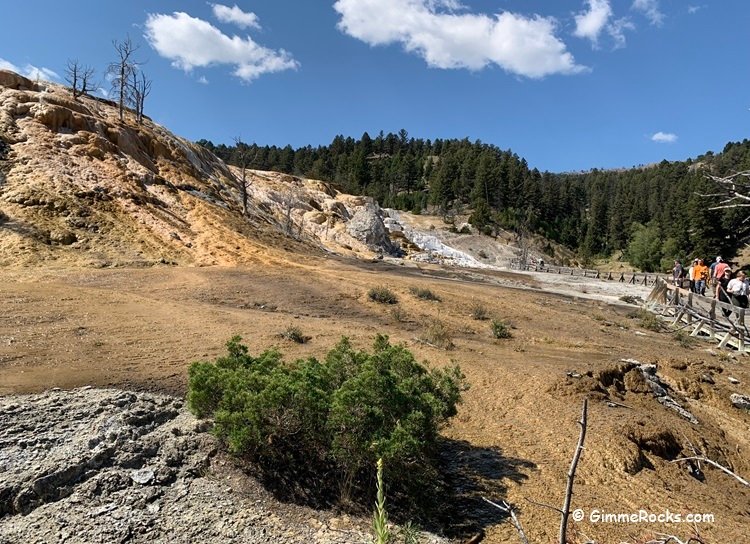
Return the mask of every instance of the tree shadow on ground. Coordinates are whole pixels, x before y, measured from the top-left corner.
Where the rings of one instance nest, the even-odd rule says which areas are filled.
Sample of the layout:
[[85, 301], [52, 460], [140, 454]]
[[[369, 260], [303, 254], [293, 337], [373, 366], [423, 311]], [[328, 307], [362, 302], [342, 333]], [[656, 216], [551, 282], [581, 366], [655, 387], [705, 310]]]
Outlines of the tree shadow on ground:
[[442, 466], [450, 492], [445, 513], [450, 517], [443, 521], [443, 533], [450, 537], [460, 537], [484, 531], [486, 527], [503, 522], [508, 517], [502, 511], [484, 501], [482, 497], [500, 503], [507, 494], [507, 482], [521, 483], [528, 478], [527, 473], [537, 467], [534, 463], [528, 460], [504, 456], [499, 448], [493, 447], [486, 448], [473, 446], [468, 441], [443, 439], [440, 454]]
[[[482, 496], [499, 503], [506, 495], [508, 482], [520, 483], [527, 479], [527, 473], [537, 467], [532, 461], [504, 456], [499, 448], [476, 447], [466, 441], [442, 438], [439, 443], [437, 457], [439, 475], [427, 490], [408, 498], [394, 489], [395, 484], [386, 478], [387, 511], [390, 519], [400, 524], [411, 522], [430, 532], [458, 539], [484, 531], [488, 527], [503, 522], [507, 517], [503, 512], [484, 501]], [[341, 496], [339, 478], [319, 466], [315, 467], [304, 463], [293, 463], [298, 469], [290, 470], [290, 464], [270, 465], [235, 458], [240, 469], [258, 483], [279, 502], [317, 509], [331, 510], [364, 516], [371, 515], [375, 497], [375, 470], [366, 476], [367, 482], [359, 482], [366, 493], [355, 496]]]

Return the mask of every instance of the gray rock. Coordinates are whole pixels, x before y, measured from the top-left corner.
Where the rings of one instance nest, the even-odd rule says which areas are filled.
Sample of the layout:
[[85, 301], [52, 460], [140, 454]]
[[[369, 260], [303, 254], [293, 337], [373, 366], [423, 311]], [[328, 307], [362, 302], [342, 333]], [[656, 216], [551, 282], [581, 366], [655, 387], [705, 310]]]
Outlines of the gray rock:
[[[50, 391], [37, 395], [0, 397], [0, 542], [124, 542], [146, 544], [157, 542], [233, 542], [256, 544], [275, 542], [337, 544], [370, 543], [369, 519], [355, 520], [336, 531], [322, 530], [320, 522], [308, 522], [309, 510], [302, 509], [298, 515], [284, 515], [293, 506], [277, 504], [257, 483], [251, 492], [233, 486], [236, 479], [245, 478], [248, 486], [252, 481], [229, 462], [218, 464], [215, 459], [219, 447], [215, 438], [183, 406], [183, 401], [169, 396], [90, 388], [67, 391]], [[427, 534], [421, 541], [438, 544], [446, 541]], [[330, 519], [332, 514], [319, 511], [320, 519]]]
[[370, 250], [390, 254], [395, 254], [399, 251], [391, 242], [383, 221], [380, 209], [375, 204], [367, 203], [364, 207], [360, 208], [349, 221], [347, 224], [347, 231], [351, 236], [367, 245]]
[[730, 395], [730, 400], [733, 406], [740, 409], [750, 410], [750, 396], [734, 393]]
[[131, 472], [130, 477], [134, 482], [142, 485], [146, 485], [150, 483], [154, 480], [154, 471], [150, 469], [142, 469], [140, 470], [135, 470]]

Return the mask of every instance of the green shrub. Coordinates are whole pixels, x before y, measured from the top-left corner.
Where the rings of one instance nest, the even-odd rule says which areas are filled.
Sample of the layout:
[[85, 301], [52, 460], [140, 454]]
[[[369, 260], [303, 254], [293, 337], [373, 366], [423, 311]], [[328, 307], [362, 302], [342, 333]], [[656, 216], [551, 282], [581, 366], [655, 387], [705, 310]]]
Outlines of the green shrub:
[[423, 300], [434, 301], [441, 301], [440, 297], [428, 288], [411, 287], [409, 290], [411, 294], [418, 298]]
[[398, 303], [398, 298], [391, 290], [384, 286], [378, 286], [370, 289], [368, 293], [368, 298], [375, 302], [386, 304], [394, 304]]
[[492, 320], [491, 327], [493, 335], [496, 339], [507, 339], [512, 337], [509, 325], [502, 321], [496, 320]]
[[280, 333], [281, 337], [294, 342], [302, 344], [305, 343], [311, 339], [311, 337], [304, 335], [302, 331], [299, 327], [295, 326], [289, 326], [284, 332]]
[[292, 496], [325, 503], [345, 497], [364, 507], [372, 496], [372, 466], [382, 457], [390, 486], [389, 495], [404, 513], [430, 503], [440, 479], [437, 464], [438, 430], [454, 415], [465, 386], [465, 380], [458, 367], [441, 370], [427, 370], [404, 346], [391, 346], [387, 336], [377, 335], [372, 353], [354, 350], [345, 337], [320, 362], [312, 358], [286, 365], [277, 351], [269, 350], [256, 357], [251, 356], [239, 337], [232, 338], [227, 345], [229, 353], [213, 362], [195, 362], [189, 368], [188, 406], [199, 417], [212, 417], [215, 422], [214, 431], [231, 452], [255, 461], [266, 477]]

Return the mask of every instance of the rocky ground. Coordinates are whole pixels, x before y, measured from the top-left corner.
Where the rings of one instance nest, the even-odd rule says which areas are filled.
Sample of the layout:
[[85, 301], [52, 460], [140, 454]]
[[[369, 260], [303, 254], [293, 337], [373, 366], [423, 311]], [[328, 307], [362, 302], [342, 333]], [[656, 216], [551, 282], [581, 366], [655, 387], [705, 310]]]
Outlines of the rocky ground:
[[[180, 399], [164, 395], [85, 387], [68, 391], [54, 390], [35, 395], [5, 396], [0, 402], [0, 543], [68, 543], [169, 542], [308, 543], [343, 544], [371, 542], [365, 521], [275, 502], [263, 488], [220, 453], [218, 444], [208, 430], [207, 422], [198, 421], [187, 412]], [[441, 542], [438, 538], [423, 535], [423, 542]]]

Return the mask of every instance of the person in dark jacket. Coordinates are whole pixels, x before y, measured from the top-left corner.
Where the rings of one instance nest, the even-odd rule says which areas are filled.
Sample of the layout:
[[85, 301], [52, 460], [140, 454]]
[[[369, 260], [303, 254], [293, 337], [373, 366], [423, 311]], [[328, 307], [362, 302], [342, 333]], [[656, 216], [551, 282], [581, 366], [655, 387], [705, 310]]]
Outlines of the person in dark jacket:
[[[722, 277], [716, 279], [715, 288], [715, 294], [714, 298], [719, 301], [731, 304], [732, 302], [727, 290], [729, 282], [732, 278], [732, 272], [730, 268], [725, 268], [722, 273]], [[725, 309], [721, 309], [725, 317], [727, 317], [732, 313], [731, 310]]]

